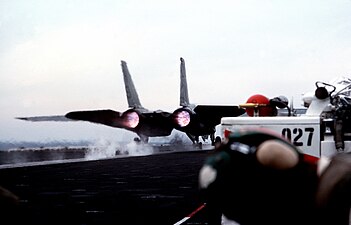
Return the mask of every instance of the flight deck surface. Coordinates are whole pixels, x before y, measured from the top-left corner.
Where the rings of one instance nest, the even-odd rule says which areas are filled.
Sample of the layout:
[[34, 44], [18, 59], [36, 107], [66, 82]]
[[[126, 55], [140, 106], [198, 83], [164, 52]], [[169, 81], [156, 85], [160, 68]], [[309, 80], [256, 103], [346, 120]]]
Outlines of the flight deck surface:
[[[202, 204], [198, 191], [198, 173], [206, 157], [212, 150], [198, 150], [186, 151], [175, 151], [142, 156], [118, 157], [96, 160], [71, 159], [57, 163], [43, 163], [37, 162], [29, 166], [7, 166], [0, 169], [0, 185], [17, 195], [20, 199], [20, 207], [13, 220], [27, 224], [126, 224], [174, 224], [188, 215]], [[197, 215], [181, 224], [205, 224], [203, 216], [206, 209], [202, 209]]]

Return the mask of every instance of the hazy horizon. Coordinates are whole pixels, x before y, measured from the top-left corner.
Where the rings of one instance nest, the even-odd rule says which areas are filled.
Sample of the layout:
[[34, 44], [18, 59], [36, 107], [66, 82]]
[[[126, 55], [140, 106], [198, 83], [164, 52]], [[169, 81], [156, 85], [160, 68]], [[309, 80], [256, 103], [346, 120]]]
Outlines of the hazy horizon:
[[16, 120], [15, 117], [63, 115], [70, 111], [82, 110], [109, 109], [122, 112], [128, 110], [120, 62], [126, 60], [143, 106], [151, 110], [167, 110], [171, 112], [179, 107], [179, 89], [180, 57], [185, 58], [190, 102], [202, 104], [238, 105], [245, 102], [252, 94], [262, 94], [270, 98], [282, 95], [293, 101], [295, 107], [300, 107], [302, 94], [314, 90], [316, 81], [328, 82], [338, 76], [351, 77], [351, 0], [323, 1], [318, 0], [279, 1], [241, 0], [197, 1], [119, 1], [108, 0], [96, 1], [83, 1], [5, 0], [0, 2], [0, 141], [83, 140], [93, 140], [101, 137], [115, 141], [132, 139], [135, 135], [127, 131], [85, 122], [59, 123], [44, 122], [36, 123]]

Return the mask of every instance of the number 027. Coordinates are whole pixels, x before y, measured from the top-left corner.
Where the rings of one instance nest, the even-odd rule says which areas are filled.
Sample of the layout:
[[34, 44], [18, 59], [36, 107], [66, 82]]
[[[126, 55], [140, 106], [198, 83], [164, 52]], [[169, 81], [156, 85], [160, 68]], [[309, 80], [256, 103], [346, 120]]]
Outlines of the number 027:
[[306, 127], [308, 128], [304, 128], [304, 130], [300, 128], [294, 128], [292, 129], [288, 128], [284, 128], [282, 131], [282, 136], [283, 136], [291, 141], [296, 146], [303, 146], [303, 141], [301, 140], [304, 135], [304, 133], [307, 134], [307, 146], [311, 146], [313, 136], [314, 128], [310, 127]]

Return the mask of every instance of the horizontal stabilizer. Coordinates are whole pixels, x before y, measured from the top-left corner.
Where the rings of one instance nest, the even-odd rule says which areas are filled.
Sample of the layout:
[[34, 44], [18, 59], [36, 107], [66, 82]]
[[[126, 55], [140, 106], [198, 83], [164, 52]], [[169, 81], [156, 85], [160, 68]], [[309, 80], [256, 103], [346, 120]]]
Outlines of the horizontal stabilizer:
[[68, 118], [63, 115], [56, 115], [52, 116], [44, 116], [26, 117], [17, 117], [16, 119], [24, 120], [28, 121], [37, 122], [43, 122], [47, 121], [60, 122], [66, 122], [72, 121], [72, 120]]
[[199, 114], [204, 115], [207, 117], [215, 116], [217, 115], [220, 117], [236, 117], [244, 114], [245, 113], [245, 109], [235, 105], [197, 105], [194, 110], [195, 112]]
[[235, 117], [243, 115], [246, 112], [245, 109], [238, 107], [240, 106], [230, 105], [198, 105], [193, 109], [202, 121], [208, 124], [216, 125], [219, 124], [222, 117]]

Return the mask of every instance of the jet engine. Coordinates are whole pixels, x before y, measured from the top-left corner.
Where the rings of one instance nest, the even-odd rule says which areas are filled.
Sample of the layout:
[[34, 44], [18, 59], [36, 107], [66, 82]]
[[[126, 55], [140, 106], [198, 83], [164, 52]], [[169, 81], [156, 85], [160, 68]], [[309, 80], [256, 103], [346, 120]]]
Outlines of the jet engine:
[[136, 110], [131, 109], [126, 111], [122, 114], [123, 122], [124, 126], [128, 127], [129, 128], [134, 128], [138, 126], [141, 120], [141, 113], [140, 113]]
[[187, 126], [190, 124], [192, 115], [193, 115], [196, 113], [189, 108], [187, 108], [183, 107], [185, 108], [180, 108], [174, 111], [173, 114], [173, 120], [176, 125], [178, 128], [182, 128]]

